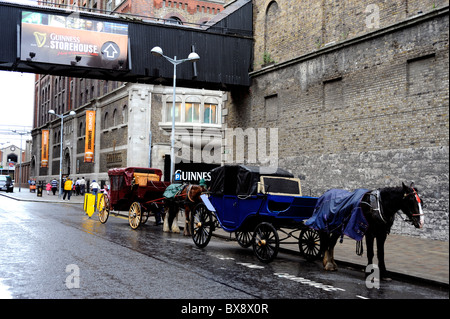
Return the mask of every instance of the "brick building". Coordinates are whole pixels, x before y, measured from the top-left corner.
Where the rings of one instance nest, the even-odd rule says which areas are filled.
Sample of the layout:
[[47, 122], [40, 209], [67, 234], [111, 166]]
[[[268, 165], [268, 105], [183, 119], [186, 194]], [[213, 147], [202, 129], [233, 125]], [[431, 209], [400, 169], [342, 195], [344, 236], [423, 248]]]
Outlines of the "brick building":
[[[39, 180], [49, 180], [59, 175], [60, 167], [61, 133], [63, 137], [62, 174], [79, 177], [83, 176], [88, 180], [96, 179], [102, 183], [108, 181], [107, 170], [114, 167], [136, 166], [145, 167], [149, 166], [164, 169], [166, 154], [170, 154], [170, 139], [171, 123], [169, 111], [172, 105], [172, 87], [127, 83], [102, 80], [43, 75], [36, 75], [33, 141], [33, 156], [30, 163], [31, 175]], [[196, 25], [205, 23], [222, 11], [230, 0], [200, 1], [187, 0], [182, 2], [153, 0], [117, 1], [112, 0], [96, 1], [58, 0], [60, 1], [40, 1], [41, 5], [57, 7], [78, 6], [79, 10], [107, 14], [111, 12], [143, 17], [163, 23]], [[207, 90], [191, 89], [179, 87], [177, 91], [177, 129], [187, 138], [187, 142], [176, 145], [181, 148], [194, 146], [188, 135], [198, 127], [218, 129], [218, 135], [222, 127], [221, 110], [227, 97], [226, 92]], [[87, 122], [86, 115], [87, 110], [96, 110], [94, 161], [89, 163], [84, 160]], [[49, 131], [48, 165], [42, 165], [42, 131]], [[48, 112], [53, 109], [56, 114], [68, 114], [71, 109], [77, 114], [64, 120], [64, 133], [60, 129], [60, 119]], [[186, 162], [192, 158], [183, 158]], [[220, 155], [216, 161], [220, 163]]]
[[[267, 0], [254, 2], [254, 69], [251, 73], [252, 84], [248, 92], [234, 93], [227, 110], [227, 126], [233, 128], [278, 128], [278, 165], [302, 177], [304, 193], [319, 196], [329, 188], [376, 188], [388, 186], [400, 186], [402, 182], [415, 181], [426, 203], [426, 226], [421, 232], [401, 221], [396, 222], [392, 231], [437, 239], [448, 240], [449, 166], [449, 110], [448, 1], [308, 1]], [[233, 145], [227, 145], [225, 153], [233, 154]]]

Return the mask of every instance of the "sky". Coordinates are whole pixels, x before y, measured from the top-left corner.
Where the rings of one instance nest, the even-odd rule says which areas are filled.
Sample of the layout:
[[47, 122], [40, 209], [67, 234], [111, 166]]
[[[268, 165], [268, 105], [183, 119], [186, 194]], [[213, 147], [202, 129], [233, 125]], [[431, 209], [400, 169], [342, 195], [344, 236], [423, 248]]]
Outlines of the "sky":
[[[0, 71], [0, 148], [13, 144], [20, 147], [20, 135], [11, 133], [11, 130], [15, 129], [20, 132], [27, 131], [31, 131], [33, 123], [34, 89], [34, 83], [35, 75], [30, 73]], [[25, 147], [26, 134], [22, 140], [22, 146]], [[28, 139], [31, 139], [31, 135], [28, 135]]]

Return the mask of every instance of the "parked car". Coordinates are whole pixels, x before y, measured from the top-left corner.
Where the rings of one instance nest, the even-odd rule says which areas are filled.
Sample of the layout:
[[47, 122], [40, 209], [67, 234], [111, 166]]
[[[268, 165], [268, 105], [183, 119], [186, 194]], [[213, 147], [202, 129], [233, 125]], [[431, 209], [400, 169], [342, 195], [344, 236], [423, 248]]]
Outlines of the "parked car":
[[7, 192], [13, 192], [14, 185], [10, 175], [0, 175], [0, 190], [4, 190]]

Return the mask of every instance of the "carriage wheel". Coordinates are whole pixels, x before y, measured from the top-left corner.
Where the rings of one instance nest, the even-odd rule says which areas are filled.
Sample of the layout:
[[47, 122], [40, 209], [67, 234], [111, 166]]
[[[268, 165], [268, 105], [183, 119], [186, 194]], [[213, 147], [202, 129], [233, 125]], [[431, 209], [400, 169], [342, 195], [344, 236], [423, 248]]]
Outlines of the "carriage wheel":
[[103, 194], [100, 199], [99, 202], [99, 209], [98, 216], [101, 223], [106, 223], [107, 219], [108, 220], [110, 209], [110, 205], [109, 198], [107, 195]]
[[253, 239], [251, 232], [247, 232], [243, 231], [243, 232], [236, 231], [235, 234], [236, 239], [238, 243], [241, 247], [246, 248], [250, 247], [252, 243], [252, 237]]
[[130, 207], [129, 212], [129, 223], [132, 229], [137, 229], [139, 226], [141, 222], [142, 216], [142, 211], [141, 206], [139, 202], [133, 202]]
[[211, 239], [212, 233], [214, 229], [214, 224], [212, 214], [202, 202], [196, 206], [192, 212], [192, 216], [190, 225], [191, 229], [192, 238], [197, 247], [202, 248], [206, 247]]
[[253, 250], [258, 259], [263, 262], [267, 263], [272, 261], [277, 255], [279, 248], [279, 237], [277, 232], [275, 228], [269, 223], [263, 222], [256, 226], [253, 236]]
[[320, 233], [313, 229], [308, 228], [301, 230], [299, 240], [299, 245], [300, 253], [305, 256], [306, 260], [315, 260], [321, 256]]

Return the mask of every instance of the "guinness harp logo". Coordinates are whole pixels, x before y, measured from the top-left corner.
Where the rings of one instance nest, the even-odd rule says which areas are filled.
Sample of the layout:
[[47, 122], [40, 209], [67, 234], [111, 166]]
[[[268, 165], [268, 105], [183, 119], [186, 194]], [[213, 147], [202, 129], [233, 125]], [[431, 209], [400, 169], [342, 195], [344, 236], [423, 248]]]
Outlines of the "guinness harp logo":
[[46, 40], [46, 33], [34, 32], [35, 40], [36, 38], [36, 43], [39, 48], [43, 46], [45, 44]]

